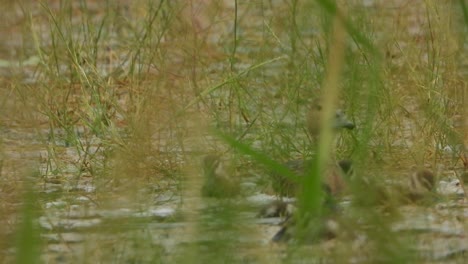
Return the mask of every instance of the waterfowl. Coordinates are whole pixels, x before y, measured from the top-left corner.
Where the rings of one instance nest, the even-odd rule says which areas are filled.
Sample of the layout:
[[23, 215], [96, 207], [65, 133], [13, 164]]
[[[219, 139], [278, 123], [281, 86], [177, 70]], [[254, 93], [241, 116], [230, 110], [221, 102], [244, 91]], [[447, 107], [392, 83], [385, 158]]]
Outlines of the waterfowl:
[[417, 203], [423, 201], [428, 201], [428, 198], [433, 198], [436, 187], [436, 177], [433, 172], [429, 170], [424, 168], [425, 169], [419, 169], [411, 174], [408, 182], [398, 185], [392, 185], [380, 187], [381, 194], [377, 197], [381, 198], [381, 201], [378, 201], [378, 204], [385, 205], [391, 200], [397, 204], [406, 204]]
[[201, 192], [203, 197], [229, 198], [238, 195], [240, 192], [240, 186], [239, 182], [236, 178], [232, 177], [232, 174], [229, 169], [223, 161], [219, 155], [210, 154], [203, 157], [203, 162], [204, 180]]
[[[280, 229], [272, 238], [272, 242], [286, 242], [293, 238], [295, 238], [302, 242], [307, 243], [335, 238], [340, 231], [340, 226], [336, 218], [337, 212], [334, 207], [330, 207], [326, 203], [323, 207], [329, 211], [319, 218], [300, 219], [295, 215], [292, 214], [287, 216]], [[409, 204], [425, 201], [433, 197], [436, 186], [436, 177], [433, 172], [427, 169], [420, 169], [411, 174], [408, 185], [388, 186], [369, 186], [365, 188], [375, 188], [377, 201], [374, 204], [379, 207], [383, 207], [385, 211], [396, 209], [390, 206], [392, 202], [398, 204]], [[300, 230], [297, 228], [303, 228]]]
[[420, 169], [411, 175], [410, 182], [410, 187], [407, 193], [407, 197], [412, 201], [417, 201], [425, 198], [432, 195], [435, 190], [436, 184], [436, 177], [433, 172], [427, 169]]
[[[333, 166], [330, 172], [333, 175], [329, 175], [325, 180], [327, 180], [322, 184], [322, 188], [328, 198], [341, 194], [345, 187], [343, 178], [349, 179], [352, 172], [352, 164], [350, 160], [341, 160]], [[288, 217], [292, 215], [295, 210], [294, 202], [288, 201], [278, 200], [267, 205], [260, 210], [259, 217]], [[282, 177], [276, 180], [276, 184], [280, 185], [275, 188], [279, 194], [288, 194], [285, 196], [290, 196], [298, 192], [299, 184], [285, 177]], [[311, 161], [294, 160], [285, 165], [292, 170], [299, 175], [302, 175], [303, 165]], [[330, 199], [325, 200], [326, 206], [330, 207], [334, 207], [334, 205]]]
[[[308, 113], [307, 118], [307, 129], [310, 136], [316, 141], [320, 133], [321, 129], [322, 109], [322, 105], [317, 101], [313, 103], [313, 104]], [[347, 117], [341, 109], [337, 109], [333, 118], [330, 123], [330, 124], [335, 132], [343, 128], [351, 130], [355, 128], [355, 124], [347, 118]]]
[[[342, 160], [327, 167], [323, 173], [323, 177], [322, 188], [325, 195], [323, 203], [324, 208], [327, 213], [315, 220], [308, 217], [299, 218], [296, 214], [289, 214], [283, 224], [280, 230], [276, 233], [272, 239], [273, 242], [282, 242], [287, 241], [299, 233], [298, 230], [300, 227], [300, 233], [299, 241], [313, 241], [317, 238], [331, 238], [335, 236], [338, 226], [332, 218], [333, 213], [336, 209], [335, 197], [341, 194], [346, 186], [344, 178], [352, 173], [352, 163], [348, 160]], [[274, 172], [273, 177], [273, 189], [281, 195], [291, 196], [297, 194], [300, 189], [300, 179], [295, 180], [280, 174]], [[316, 145], [321, 129], [322, 107], [318, 104], [314, 104], [307, 115], [307, 130], [313, 141]], [[349, 121], [342, 111], [337, 110], [330, 124], [334, 133], [341, 129], [354, 129], [355, 124]], [[298, 176], [307, 174], [307, 168], [311, 166], [312, 160], [293, 160], [284, 164], [287, 167]], [[286, 214], [280, 209], [289, 208], [279, 203], [277, 215]], [[275, 211], [270, 208], [267, 212], [271, 213]]]
[[[324, 183], [324, 189], [329, 190], [332, 195], [336, 195], [340, 193], [344, 190], [345, 184], [343, 177], [350, 174], [351, 170], [351, 161], [347, 160], [342, 160], [335, 164], [332, 163], [325, 171]], [[300, 179], [293, 179], [279, 173], [273, 172], [272, 175], [272, 184], [273, 190], [281, 196], [295, 196], [300, 188]], [[320, 131], [322, 108], [320, 104], [315, 103], [310, 110], [307, 116], [307, 128], [308, 132], [311, 137], [313, 142], [317, 142]], [[341, 110], [337, 110], [331, 123], [334, 133], [341, 129], [353, 130], [355, 126], [353, 122], [349, 121], [345, 114]], [[291, 160], [283, 164], [286, 167], [297, 176], [301, 176], [307, 173], [307, 168], [312, 162], [312, 160]]]
[[264, 218], [277, 217], [284, 217], [288, 218], [293, 215], [296, 211], [297, 210], [295, 204], [294, 206], [294, 201], [277, 200], [261, 208], [260, 212], [258, 213], [258, 217]]
[[[311, 243], [315, 242], [319, 240], [326, 240], [331, 239], [336, 237], [339, 231], [339, 225], [337, 221], [331, 217], [319, 219], [312, 224], [309, 222], [302, 221], [296, 218], [292, 215], [286, 219], [283, 223], [281, 229], [272, 237], [271, 241], [276, 243], [287, 242], [294, 238], [298, 241], [306, 243]], [[299, 227], [302, 230], [298, 230]]]

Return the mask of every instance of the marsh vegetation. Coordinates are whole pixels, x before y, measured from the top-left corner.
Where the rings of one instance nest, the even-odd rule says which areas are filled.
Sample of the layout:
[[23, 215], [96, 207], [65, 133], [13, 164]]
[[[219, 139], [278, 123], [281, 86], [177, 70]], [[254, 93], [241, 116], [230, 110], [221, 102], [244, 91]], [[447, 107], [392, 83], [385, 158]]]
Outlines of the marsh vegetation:
[[[468, 179], [468, 84], [468, 9], [464, 1], [371, 1], [280, 1], [134, 1], [55, 0], [49, 1], [2, 1], [0, 59], [0, 263], [262, 263], [267, 262], [466, 263], [468, 251], [467, 199], [464, 184]], [[273, 171], [294, 179], [295, 173], [282, 164], [292, 160], [314, 160], [299, 187], [294, 221], [311, 227], [323, 214], [322, 171], [337, 160], [352, 160], [352, 176], [345, 193], [335, 201], [340, 212], [333, 215], [333, 237], [306, 243], [300, 239], [282, 244], [270, 241], [280, 228], [284, 218], [259, 219], [259, 209], [282, 193], [274, 188]], [[333, 135], [331, 126], [322, 126], [319, 139], [311, 134], [309, 109], [319, 97], [323, 104], [324, 124], [341, 108], [356, 128]], [[436, 185], [430, 196], [422, 195], [419, 188], [427, 183], [413, 180], [417, 172], [432, 171]], [[217, 173], [235, 180], [211, 181], [207, 188], [206, 180]], [[218, 192], [209, 191], [227, 182], [229, 187]], [[220, 172], [219, 161], [227, 163]], [[402, 192], [400, 186], [413, 189]], [[414, 200], [411, 195], [425, 196]]]

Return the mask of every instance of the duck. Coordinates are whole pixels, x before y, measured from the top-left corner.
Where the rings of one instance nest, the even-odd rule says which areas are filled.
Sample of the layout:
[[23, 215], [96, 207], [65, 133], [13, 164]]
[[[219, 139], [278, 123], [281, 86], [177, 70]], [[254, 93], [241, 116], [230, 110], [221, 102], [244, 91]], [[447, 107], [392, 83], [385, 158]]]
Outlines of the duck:
[[[311, 217], [304, 217], [305, 214], [298, 215], [295, 210], [289, 210], [290, 206], [285, 206], [281, 201], [271, 205], [276, 206], [277, 210], [270, 208], [261, 212], [266, 212], [271, 216], [285, 216], [286, 218], [278, 232], [271, 239], [272, 242], [283, 242], [288, 241], [292, 238], [298, 238], [299, 233], [304, 237], [298, 239], [304, 242], [304, 239], [311, 241], [318, 237], [330, 238], [334, 237], [338, 226], [333, 219], [333, 215], [337, 212], [336, 199], [343, 193], [346, 188], [346, 178], [350, 178], [353, 172], [352, 165], [352, 161], [346, 159], [331, 163], [323, 172], [322, 189], [324, 193], [323, 206], [324, 218], [320, 217], [313, 220]], [[273, 173], [273, 189], [281, 196], [297, 196], [301, 189], [301, 180], [299, 177], [306, 174], [307, 168], [311, 166], [313, 160], [290, 160], [283, 165], [298, 176], [296, 179], [277, 173]], [[318, 103], [314, 103], [310, 109], [307, 118], [307, 131], [312, 140], [313, 144], [317, 144], [321, 130], [322, 106]], [[347, 130], [351, 130], [355, 128], [354, 123], [349, 120], [342, 110], [336, 110], [333, 120], [330, 122], [333, 134], [343, 129]], [[314, 224], [309, 223], [314, 220]], [[302, 232], [298, 232], [299, 227]]]
[[[323, 184], [323, 188], [328, 191], [333, 195], [339, 195], [345, 188], [345, 182], [343, 177], [351, 175], [352, 162], [349, 160], [342, 160], [330, 165], [326, 170]], [[272, 189], [281, 197], [292, 197], [296, 195], [300, 189], [300, 178], [295, 179], [276, 172], [272, 172]], [[320, 103], [315, 102], [310, 109], [307, 118], [307, 130], [314, 145], [318, 141], [318, 137], [321, 130], [321, 125], [322, 107]], [[334, 133], [342, 129], [353, 130], [355, 127], [354, 123], [349, 120], [342, 110], [336, 110], [333, 120], [330, 122]], [[301, 176], [307, 173], [307, 168], [312, 162], [312, 160], [291, 160], [284, 163], [283, 165], [296, 175]]]
[[[297, 214], [291, 214], [286, 217], [281, 226], [280, 230], [276, 232], [270, 241], [277, 243], [289, 242], [293, 240], [305, 243], [311, 243], [336, 238], [342, 229], [339, 223], [339, 212], [336, 207], [323, 203], [326, 211], [321, 217], [305, 217], [305, 219], [299, 218]], [[420, 168], [412, 173], [406, 185], [390, 186], [381, 187], [381, 185], [373, 186], [368, 185], [364, 188], [374, 188], [376, 193], [376, 202], [366, 203], [365, 206], [374, 205], [381, 208], [386, 212], [396, 209], [390, 205], [393, 203], [398, 205], [411, 204], [418, 204], [433, 198], [436, 188], [436, 176], [431, 170], [424, 168]]]
[[229, 168], [224, 160], [222, 160], [222, 155], [212, 154], [207, 154], [203, 159], [202, 163], [204, 178], [203, 185], [201, 190], [201, 194], [203, 197], [224, 198], [229, 198], [234, 197], [240, 194], [240, 183], [238, 179], [233, 176], [232, 172]]

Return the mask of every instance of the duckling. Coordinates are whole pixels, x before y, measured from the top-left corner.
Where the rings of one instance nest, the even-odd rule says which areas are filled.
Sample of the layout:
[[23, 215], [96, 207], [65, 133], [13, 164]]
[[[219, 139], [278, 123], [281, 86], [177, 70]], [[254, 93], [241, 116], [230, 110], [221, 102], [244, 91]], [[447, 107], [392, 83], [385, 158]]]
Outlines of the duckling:
[[411, 175], [409, 189], [406, 194], [410, 201], [416, 202], [432, 195], [434, 192], [436, 185], [436, 177], [433, 172], [427, 169], [420, 169]]
[[382, 209], [387, 212], [397, 213], [399, 205], [412, 204], [419, 204], [431, 201], [431, 198], [435, 198], [436, 181], [436, 177], [433, 172], [427, 169], [419, 169], [410, 175], [409, 181], [397, 184], [391, 184], [380, 182], [376, 182], [370, 183], [363, 180], [359, 181], [360, 188], [364, 190], [369, 190], [369, 194], [365, 196], [359, 195], [353, 198], [353, 203], [360, 204], [367, 207], [370, 206], [374, 206]]
[[229, 171], [219, 155], [211, 154], [204, 157], [203, 162], [204, 177], [204, 181], [201, 192], [202, 192], [202, 196], [206, 197], [227, 198], [237, 196], [240, 192], [240, 184], [238, 180], [232, 177], [231, 173]]
[[[400, 185], [392, 185], [386, 187], [386, 194], [382, 196], [385, 200], [379, 203], [384, 203], [389, 200], [395, 201], [398, 204], [411, 204], [430, 201], [431, 198], [434, 198], [436, 186], [436, 177], [433, 172], [427, 169], [423, 168], [424, 169], [419, 169], [412, 173], [409, 179], [409, 182], [406, 182]], [[389, 197], [393, 195], [397, 197]]]

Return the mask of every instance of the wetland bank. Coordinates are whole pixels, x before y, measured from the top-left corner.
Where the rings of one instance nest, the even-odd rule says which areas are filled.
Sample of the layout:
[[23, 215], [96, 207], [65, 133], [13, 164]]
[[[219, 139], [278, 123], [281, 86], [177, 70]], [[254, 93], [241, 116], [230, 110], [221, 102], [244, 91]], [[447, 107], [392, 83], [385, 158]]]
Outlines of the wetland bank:
[[[467, 179], [468, 110], [467, 106], [468, 49], [466, 38], [468, 27], [468, 11], [463, 1], [297, 1], [124, 1], [51, 1], [1, 2], [4, 11], [0, 50], [0, 221], [0, 261], [28, 263], [170, 263], [357, 262], [466, 263], [468, 253], [467, 222], [468, 210], [464, 184]], [[336, 201], [338, 210], [334, 237], [308, 243], [297, 241], [275, 243], [270, 240], [281, 228], [284, 217], [259, 218], [261, 208], [278, 199], [278, 191], [273, 188], [272, 170], [293, 174], [281, 165], [292, 160], [317, 160], [317, 167], [342, 160], [352, 160], [352, 176], [345, 194]], [[335, 138], [325, 136], [317, 142], [308, 132], [307, 113], [319, 96], [324, 102], [324, 111], [329, 114], [339, 107], [356, 127], [352, 130], [336, 133]], [[319, 211], [322, 196], [317, 173], [303, 183], [306, 190], [296, 194], [298, 201], [295, 217], [300, 220]], [[235, 179], [239, 187], [231, 197], [203, 197], [201, 191], [206, 182], [204, 166]], [[402, 202], [401, 186], [415, 189], [414, 173], [422, 169], [434, 172], [436, 187], [426, 199]]]

